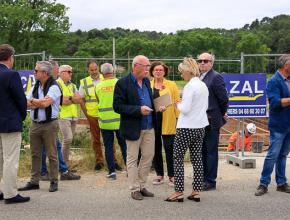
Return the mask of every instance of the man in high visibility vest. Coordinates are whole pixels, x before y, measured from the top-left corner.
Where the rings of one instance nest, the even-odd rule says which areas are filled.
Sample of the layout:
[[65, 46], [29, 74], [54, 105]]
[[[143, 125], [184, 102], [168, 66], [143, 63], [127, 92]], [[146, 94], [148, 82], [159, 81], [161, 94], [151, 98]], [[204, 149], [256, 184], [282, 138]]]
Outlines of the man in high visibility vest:
[[101, 71], [105, 79], [99, 83], [96, 87], [95, 91], [97, 96], [98, 101], [99, 117], [99, 125], [101, 129], [102, 136], [105, 149], [105, 155], [108, 166], [109, 172], [107, 176], [110, 179], [115, 180], [116, 178], [114, 156], [114, 151], [113, 153], [114, 145], [114, 132], [116, 135], [117, 139], [120, 146], [124, 162], [126, 163], [126, 144], [125, 139], [121, 137], [119, 130], [120, 124], [120, 115], [113, 111], [113, 101], [114, 91], [115, 85], [118, 79], [114, 75], [114, 69], [111, 63], [105, 63], [101, 65]]
[[59, 117], [59, 125], [61, 133], [63, 138], [62, 143], [62, 152], [65, 163], [69, 165], [69, 157], [70, 147], [75, 132], [76, 124], [78, 117], [77, 104], [79, 104], [81, 99], [75, 84], [72, 83], [71, 80], [73, 72], [72, 71], [72, 67], [68, 65], [63, 65], [59, 67], [60, 78], [57, 81], [62, 90], [63, 94], [63, 100]]
[[[81, 108], [87, 119], [89, 123], [92, 140], [92, 147], [95, 153], [96, 163], [95, 170], [101, 170], [104, 165], [104, 159], [101, 146], [100, 137], [100, 130], [98, 120], [99, 115], [98, 108], [98, 103], [96, 97], [95, 91], [95, 87], [99, 84], [103, 77], [99, 72], [99, 68], [95, 60], [89, 60], [87, 63], [87, 68], [90, 75], [85, 78], [80, 80], [80, 84], [79, 93], [82, 98], [80, 104]], [[119, 165], [116, 163], [117, 168], [120, 169]], [[114, 152], [115, 162], [116, 160], [115, 154]]]
[[[78, 180], [81, 178], [80, 176], [75, 174], [70, 170], [69, 169], [68, 165], [64, 160], [62, 150], [62, 145], [58, 137], [56, 139], [57, 152], [58, 156], [59, 168], [60, 176], [60, 180]], [[49, 179], [49, 174], [47, 170], [46, 161], [46, 152], [45, 147], [43, 144], [42, 151], [42, 160], [41, 173], [40, 180], [44, 181], [48, 181]], [[48, 61], [51, 63], [53, 68], [52, 71], [52, 75], [54, 79], [58, 80], [59, 78], [59, 66], [57, 61], [52, 60]], [[70, 69], [71, 71], [71, 66]]]

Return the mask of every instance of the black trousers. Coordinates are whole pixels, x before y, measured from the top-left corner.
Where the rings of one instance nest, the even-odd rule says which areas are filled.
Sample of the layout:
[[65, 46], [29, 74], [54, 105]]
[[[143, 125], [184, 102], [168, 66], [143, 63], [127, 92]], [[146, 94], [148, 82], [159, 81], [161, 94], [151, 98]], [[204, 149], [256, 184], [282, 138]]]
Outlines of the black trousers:
[[192, 164], [193, 170], [193, 181], [192, 185], [194, 191], [201, 191], [203, 186], [203, 173], [202, 152], [202, 148], [203, 138], [205, 134], [205, 129], [203, 128], [194, 129], [186, 128], [177, 128], [175, 141], [174, 142], [174, 163], [175, 185], [175, 192], [184, 192], [184, 157], [187, 150], [189, 148], [190, 156], [190, 160]]
[[[175, 135], [161, 135], [161, 131], [155, 131], [155, 154], [153, 162], [155, 171], [156, 171], [157, 176], [164, 176], [163, 158], [162, 155], [162, 144], [164, 146], [166, 158], [167, 169], [167, 173], [169, 177], [174, 177], [173, 155], [173, 147]], [[163, 140], [163, 144], [162, 143], [162, 139]]]

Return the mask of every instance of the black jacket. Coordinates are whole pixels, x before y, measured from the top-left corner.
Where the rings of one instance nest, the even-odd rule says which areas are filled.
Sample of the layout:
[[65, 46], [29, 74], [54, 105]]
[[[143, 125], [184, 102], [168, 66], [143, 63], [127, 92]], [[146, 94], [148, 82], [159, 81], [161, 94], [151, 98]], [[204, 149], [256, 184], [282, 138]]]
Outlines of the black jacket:
[[[141, 105], [136, 87], [131, 77], [131, 73], [126, 76], [120, 79], [116, 84], [114, 92], [114, 98], [113, 105], [114, 111], [121, 115], [120, 132], [123, 137], [128, 140], [138, 140], [140, 136], [141, 128], [141, 121], [142, 117], [141, 110]], [[154, 111], [154, 106], [153, 102], [152, 93], [149, 80], [145, 77], [145, 84], [148, 89], [150, 96], [152, 104]], [[153, 126], [155, 125], [156, 115], [155, 111], [152, 112], [153, 122]]]
[[217, 129], [218, 129], [223, 126], [226, 122], [223, 117], [227, 111], [228, 105], [228, 98], [227, 91], [225, 85], [224, 79], [223, 79], [222, 75], [212, 69], [211, 69], [205, 76], [202, 81], [207, 85], [209, 92], [209, 101], [207, 113], [209, 121], [210, 124], [212, 128]]
[[0, 64], [0, 133], [7, 133], [18, 132], [22, 131], [22, 122], [26, 117], [27, 106], [27, 102], [19, 73], [13, 70], [8, 69], [4, 64]]

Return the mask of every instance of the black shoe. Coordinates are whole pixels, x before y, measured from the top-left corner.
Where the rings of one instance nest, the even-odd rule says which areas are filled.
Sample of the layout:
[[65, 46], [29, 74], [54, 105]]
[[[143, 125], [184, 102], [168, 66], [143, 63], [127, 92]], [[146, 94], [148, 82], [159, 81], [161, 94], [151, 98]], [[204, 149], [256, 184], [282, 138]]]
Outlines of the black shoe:
[[135, 200], [143, 200], [143, 197], [141, 193], [139, 192], [141, 191], [134, 191], [136, 192], [131, 192], [131, 197]]
[[117, 173], [114, 172], [107, 174], [107, 178], [111, 180], [116, 180], [117, 179], [116, 174]]
[[9, 204], [20, 203], [28, 202], [30, 199], [30, 197], [22, 197], [21, 195], [17, 194], [16, 196], [9, 199], [5, 199], [5, 204]]
[[121, 166], [117, 163], [115, 163], [115, 169], [118, 171], [122, 171], [123, 170]]
[[141, 193], [143, 197], [154, 197], [154, 194], [150, 192], [145, 188], [144, 187], [141, 191], [140, 189], [140, 193]]
[[104, 165], [101, 163], [96, 163], [95, 168], [96, 171], [98, 171], [102, 169]]
[[65, 173], [62, 173], [60, 177], [60, 180], [80, 180], [81, 176], [77, 175], [73, 173], [69, 170]]
[[281, 192], [290, 193], [290, 186], [286, 183], [280, 186], [277, 186], [277, 189], [276, 190]]
[[56, 182], [51, 182], [50, 185], [49, 192], [53, 192], [58, 191], [58, 183]]
[[268, 188], [262, 185], [259, 185], [256, 192], [255, 191], [255, 196], [261, 196], [268, 192]]
[[4, 195], [1, 191], [0, 196], [0, 200], [3, 200], [4, 199]]
[[39, 188], [39, 184], [35, 184], [30, 182], [26, 182], [28, 183], [23, 187], [19, 188], [18, 191], [23, 191], [34, 190], [38, 190]]
[[205, 184], [203, 188], [203, 191], [209, 191], [216, 190], [216, 186], [215, 185]]

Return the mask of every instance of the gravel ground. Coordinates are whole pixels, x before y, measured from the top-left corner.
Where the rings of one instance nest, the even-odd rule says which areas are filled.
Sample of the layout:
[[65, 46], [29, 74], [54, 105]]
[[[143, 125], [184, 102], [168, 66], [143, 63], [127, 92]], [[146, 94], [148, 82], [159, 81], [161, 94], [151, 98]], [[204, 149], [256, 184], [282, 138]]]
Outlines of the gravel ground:
[[[261, 197], [254, 197], [255, 188], [257, 187], [264, 158], [262, 157], [256, 157], [257, 161], [257, 169], [241, 169], [235, 166], [227, 164], [224, 155], [220, 155], [219, 170], [217, 190], [201, 193], [202, 199], [200, 203], [195, 203], [186, 199], [184, 203], [168, 203], [163, 201], [174, 189], [168, 185], [168, 180], [163, 184], [159, 186], [152, 186], [152, 180], [155, 176], [154, 172], [150, 173], [148, 184], [148, 189], [156, 194], [154, 198], [146, 198], [142, 201], [136, 201], [131, 199], [127, 185], [125, 173], [117, 173], [117, 181], [108, 181], [106, 178], [106, 171], [96, 173], [92, 172], [84, 173], [80, 181], [60, 181], [59, 186], [59, 191], [54, 193], [48, 193], [49, 186], [48, 182], [40, 182], [41, 189], [22, 193], [24, 195], [31, 196], [31, 201], [25, 204], [5, 205], [3, 201], [0, 202], [0, 219], [28, 219], [32, 220], [37, 219], [264, 219], [290, 219], [290, 194], [278, 192], [276, 190], [275, 182], [269, 186], [269, 193]], [[191, 190], [192, 168], [187, 162], [185, 172], [185, 197], [190, 194]], [[18, 186], [23, 185], [28, 179], [20, 179]], [[290, 170], [290, 162], [287, 163], [287, 175], [289, 178]]]

